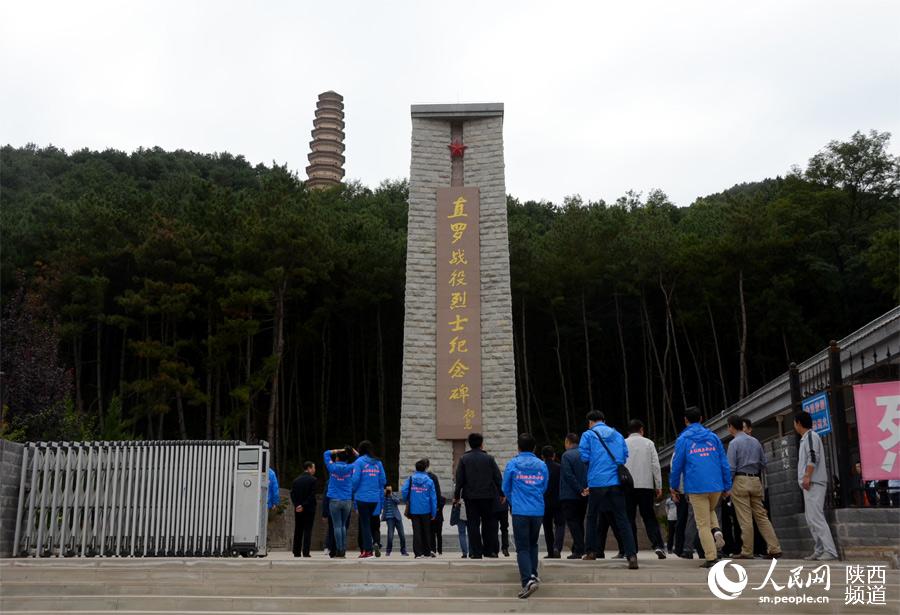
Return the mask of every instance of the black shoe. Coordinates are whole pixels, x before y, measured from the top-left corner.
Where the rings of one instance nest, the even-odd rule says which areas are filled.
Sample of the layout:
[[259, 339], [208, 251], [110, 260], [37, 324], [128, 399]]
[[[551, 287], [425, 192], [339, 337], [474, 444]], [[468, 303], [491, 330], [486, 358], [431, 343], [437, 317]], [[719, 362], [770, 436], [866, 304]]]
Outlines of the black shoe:
[[568, 555], [566, 559], [571, 560], [578, 560], [582, 559], [582, 555], [574, 554], [575, 553]]
[[692, 551], [687, 553], [683, 552], [680, 554], [678, 554], [678, 557], [684, 559], [689, 559], [687, 560], [693, 559], [693, 555]]
[[508, 548], [504, 548], [503, 547], [502, 552], [505, 557], [509, 557], [510, 555]]
[[462, 559], [464, 559], [468, 558], [468, 555], [465, 553], [464, 552], [461, 556]]
[[470, 554], [468, 558], [469, 559], [481, 559], [484, 557], [481, 555], [472, 555]]
[[627, 558], [628, 564], [628, 569], [633, 570], [639, 569], [638, 568], [638, 563], [636, 555], [632, 555]]
[[666, 559], [666, 553], [662, 548], [658, 548], [655, 550], [656, 556], [657, 554], [658, 559], [663, 560], [661, 559]]
[[495, 559], [499, 557], [498, 554], [494, 553], [490, 553], [492, 554], [485, 554], [484, 557], [488, 558]]
[[712, 568], [716, 563], [720, 561], [719, 559], [714, 559], [716, 560], [708, 560], [704, 562], [704, 563], [699, 566], [702, 568]]
[[616, 554], [612, 559], [625, 559], [625, 554], [620, 552]]

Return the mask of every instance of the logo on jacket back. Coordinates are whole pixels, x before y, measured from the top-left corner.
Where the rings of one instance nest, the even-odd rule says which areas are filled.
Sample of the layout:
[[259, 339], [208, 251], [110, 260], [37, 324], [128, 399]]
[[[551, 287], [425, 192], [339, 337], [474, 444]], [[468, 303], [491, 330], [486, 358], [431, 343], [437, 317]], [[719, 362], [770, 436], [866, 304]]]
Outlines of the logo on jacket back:
[[515, 480], [521, 481], [527, 484], [531, 485], [535, 485], [539, 484], [543, 481], [544, 477], [542, 474], [524, 474], [520, 473], [515, 476]]
[[706, 441], [703, 446], [694, 445], [689, 449], [688, 454], [693, 455], [697, 455], [703, 457], [707, 457], [716, 450], [716, 446]]

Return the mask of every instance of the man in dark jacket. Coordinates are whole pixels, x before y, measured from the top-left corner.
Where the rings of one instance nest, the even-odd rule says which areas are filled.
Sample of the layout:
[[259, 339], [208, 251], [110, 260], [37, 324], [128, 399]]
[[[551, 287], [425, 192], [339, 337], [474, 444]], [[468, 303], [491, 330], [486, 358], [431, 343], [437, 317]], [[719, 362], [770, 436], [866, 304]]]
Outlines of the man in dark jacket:
[[560, 471], [559, 494], [560, 507], [573, 540], [572, 553], [567, 559], [579, 559], [585, 554], [584, 535], [584, 524], [587, 507], [587, 498], [583, 493], [587, 488], [587, 468], [585, 463], [581, 460], [578, 448], [579, 438], [576, 434], [571, 433], [566, 436], [565, 443], [566, 449], [561, 458]]
[[469, 559], [482, 559], [485, 554], [490, 554], [495, 557], [499, 550], [496, 520], [494, 513], [494, 504], [502, 492], [502, 478], [497, 464], [493, 457], [483, 450], [483, 436], [478, 433], [471, 433], [468, 437], [468, 442], [471, 449], [462, 456], [457, 465], [454, 503], [458, 503], [461, 496], [466, 505], [467, 527], [470, 543]]
[[555, 450], [552, 446], [547, 445], [542, 448], [541, 456], [548, 469], [549, 479], [547, 490], [543, 493], [544, 505], [543, 528], [548, 554], [544, 557], [551, 558], [560, 558], [565, 529], [564, 520], [562, 516], [559, 502], [560, 464], [555, 459], [556, 455]]
[[316, 514], [316, 488], [317, 482], [315, 476], [316, 467], [312, 461], [306, 461], [303, 466], [304, 470], [302, 474], [294, 480], [291, 490], [291, 498], [295, 513], [295, 525], [293, 543], [293, 557], [310, 557], [311, 534]]

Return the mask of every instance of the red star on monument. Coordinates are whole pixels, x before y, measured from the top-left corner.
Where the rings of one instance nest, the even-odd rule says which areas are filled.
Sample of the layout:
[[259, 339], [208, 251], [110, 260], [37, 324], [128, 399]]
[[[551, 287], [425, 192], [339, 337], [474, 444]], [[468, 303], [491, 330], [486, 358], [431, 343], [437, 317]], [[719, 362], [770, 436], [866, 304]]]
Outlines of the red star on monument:
[[451, 158], [461, 158], [464, 156], [464, 152], [467, 146], [463, 144], [460, 140], [456, 139], [447, 147], [450, 149], [451, 154]]

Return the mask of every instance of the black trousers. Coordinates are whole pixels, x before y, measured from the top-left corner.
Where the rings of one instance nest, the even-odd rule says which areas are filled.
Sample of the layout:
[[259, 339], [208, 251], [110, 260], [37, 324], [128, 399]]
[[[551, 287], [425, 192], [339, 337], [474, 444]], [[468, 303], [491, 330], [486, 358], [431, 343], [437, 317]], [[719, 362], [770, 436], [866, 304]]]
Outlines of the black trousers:
[[605, 555], [605, 548], [609, 531], [611, 529], [614, 535], [617, 545], [617, 550], [619, 555], [624, 555], [623, 545], [623, 541], [612, 513], [608, 512], [601, 512], [598, 521], [599, 551], [596, 556]]
[[442, 540], [443, 518], [441, 514], [438, 517], [430, 522], [431, 542], [432, 550], [436, 550], [437, 554], [442, 554]]
[[649, 541], [654, 549], [663, 549], [665, 545], [654, 510], [655, 490], [643, 488], [629, 489], [626, 495], [627, 512], [635, 545], [638, 545], [636, 519], [636, 513], [639, 509]]
[[[371, 515], [369, 527], [369, 532], [373, 545], [381, 546], [380, 533], [381, 522], [380, 519], [380, 515]], [[358, 534], [357, 532], [358, 546], [359, 544], [361, 549], [364, 542], [362, 523], [362, 518], [360, 517], [358, 525]]]
[[[685, 532], [689, 510], [688, 511], [689, 504], [686, 497], [682, 495], [676, 504], [677, 517], [675, 533], [674, 548], [674, 552], [680, 555], [684, 550]], [[693, 545], [688, 549], [693, 551]]]
[[465, 499], [467, 522], [467, 529], [470, 546], [470, 558], [478, 559], [487, 554], [495, 554], [499, 551], [497, 535], [497, 522], [494, 510], [495, 501], [493, 497], [483, 499]]
[[542, 521], [546, 547], [549, 555], [559, 554], [561, 550], [564, 537], [564, 520], [559, 504], [554, 508], [545, 507], [545, 513]]
[[586, 537], [588, 551], [598, 554], [603, 552], [606, 533], [604, 523], [611, 523], [619, 545], [619, 552], [629, 557], [636, 555], [636, 547], [629, 532], [630, 528], [626, 511], [625, 495], [622, 489], [618, 485], [606, 487], [591, 487], [588, 502]]
[[292, 552], [295, 557], [305, 556], [310, 558], [311, 537], [316, 513], [315, 509], [310, 511], [295, 512], [295, 526], [293, 539]]
[[427, 555], [432, 552], [431, 543], [431, 518], [429, 514], [421, 514], [417, 515], [411, 515], [411, 519], [413, 532], [413, 545], [414, 555], [418, 557]]
[[583, 497], [576, 500], [562, 500], [560, 503], [566, 523], [573, 540], [572, 551], [574, 555], [581, 556], [585, 554], [584, 531], [584, 525], [587, 506], [587, 498]]
[[[509, 511], [506, 509], [499, 512], [495, 512], [495, 517], [499, 531], [499, 544], [501, 548], [508, 551], [509, 549], [509, 530], [510, 526], [509, 515]], [[498, 554], [498, 552], [494, 550], [493, 554]]]

